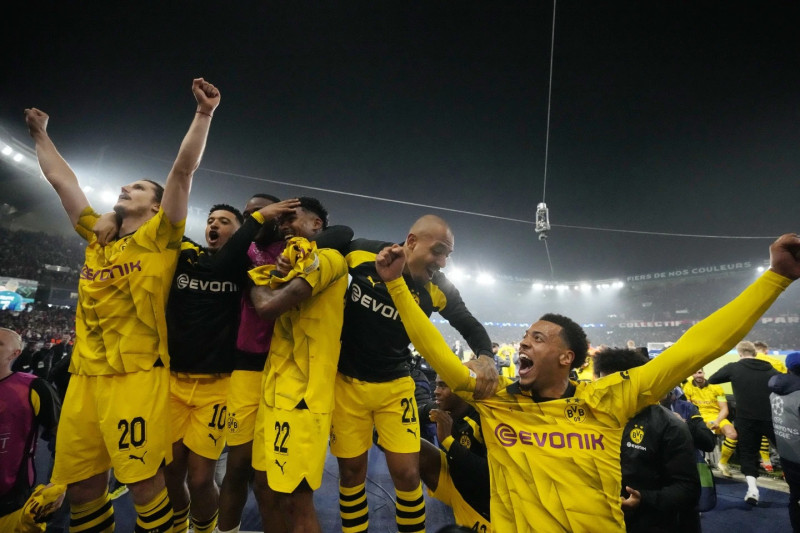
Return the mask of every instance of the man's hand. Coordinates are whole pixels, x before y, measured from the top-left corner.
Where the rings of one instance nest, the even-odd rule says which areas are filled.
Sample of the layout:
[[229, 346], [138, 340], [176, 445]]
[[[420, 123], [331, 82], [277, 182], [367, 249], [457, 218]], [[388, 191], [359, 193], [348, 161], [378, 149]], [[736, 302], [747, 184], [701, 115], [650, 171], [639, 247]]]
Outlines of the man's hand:
[[119, 221], [115, 212], [111, 212], [100, 215], [92, 229], [93, 233], [96, 235], [98, 243], [102, 246], [106, 246], [115, 240], [117, 237], [119, 229]]
[[625, 488], [629, 495], [627, 498], [620, 498], [622, 510], [626, 512], [634, 510], [640, 506], [641, 500], [641, 493], [638, 491], [628, 486], [625, 487]]
[[385, 248], [379, 252], [376, 258], [376, 268], [377, 272], [384, 282], [388, 282], [401, 277], [405, 263], [405, 256], [403, 247], [397, 244], [394, 244]]
[[259, 210], [260, 214], [264, 217], [265, 221], [275, 220], [281, 216], [287, 214], [294, 212], [294, 209], [300, 206], [300, 200], [296, 199], [290, 199], [270, 204]]
[[276, 262], [276, 269], [275, 269], [278, 273], [279, 277], [284, 277], [291, 271], [293, 267], [290, 260], [281, 254], [277, 257]]
[[800, 236], [793, 234], [785, 234], [778, 238], [770, 247], [770, 269], [779, 274], [792, 280], [797, 280], [800, 276]]
[[719, 421], [715, 420], [708, 423], [708, 427], [713, 431], [716, 431], [720, 429]]
[[36, 137], [39, 134], [45, 134], [49, 120], [49, 116], [42, 111], [36, 108], [28, 108], [24, 110], [26, 124], [27, 124], [29, 133], [32, 137]]
[[453, 419], [448, 411], [437, 409], [432, 409], [429, 414], [430, 420], [437, 424], [437, 438], [439, 443], [443, 442], [447, 437], [452, 435]]
[[476, 359], [466, 362], [465, 365], [476, 373], [476, 385], [473, 394], [473, 399], [478, 400], [485, 399], [493, 395], [498, 385], [498, 379], [499, 375], [494, 361], [492, 357], [485, 355], [481, 355]]
[[202, 78], [193, 79], [192, 90], [198, 105], [198, 111], [205, 114], [213, 115], [213, 111], [217, 108], [220, 102], [220, 94], [216, 87]]

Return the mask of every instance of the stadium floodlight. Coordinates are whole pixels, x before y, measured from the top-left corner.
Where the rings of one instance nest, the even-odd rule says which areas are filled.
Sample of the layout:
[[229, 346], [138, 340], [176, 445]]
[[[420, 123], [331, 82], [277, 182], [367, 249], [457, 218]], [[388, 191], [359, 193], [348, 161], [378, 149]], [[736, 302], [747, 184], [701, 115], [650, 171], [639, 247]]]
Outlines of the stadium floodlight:
[[448, 268], [445, 272], [446, 276], [452, 281], [457, 283], [457, 282], [469, 279], [469, 275], [462, 269], [455, 267], [451, 267], [453, 268]]
[[109, 204], [113, 205], [116, 201], [119, 196], [110, 190], [107, 189], [102, 192], [100, 196], [102, 201]]
[[532, 288], [535, 290], [540, 291], [544, 289], [545, 287], [545, 285], [539, 282], [536, 282], [532, 284]]
[[568, 285], [564, 284], [559, 284], [557, 285], [556, 286], [556, 290], [559, 291], [564, 291], [568, 289], [569, 288]]
[[88, 194], [94, 191], [95, 190], [92, 186], [88, 185], [84, 185], [82, 188], [83, 191]]
[[496, 282], [495, 278], [491, 274], [483, 272], [484, 273], [479, 273], [476, 279], [477, 283], [481, 285], [492, 285]]
[[621, 281], [614, 281], [612, 285], [613, 288], [622, 288], [624, 287], [624, 283]]
[[587, 282], [581, 282], [579, 286], [579, 289], [583, 292], [589, 292], [591, 289], [591, 284]]
[[765, 268], [762, 266], [760, 266], [756, 269], [758, 273], [760, 273], [764, 272]]
[[12, 160], [18, 163], [21, 162], [24, 158], [24, 157], [21, 153], [17, 153], [13, 156]]
[[13, 149], [9, 146], [8, 145], [4, 145], [1, 152], [4, 156], [9, 156], [13, 153]]

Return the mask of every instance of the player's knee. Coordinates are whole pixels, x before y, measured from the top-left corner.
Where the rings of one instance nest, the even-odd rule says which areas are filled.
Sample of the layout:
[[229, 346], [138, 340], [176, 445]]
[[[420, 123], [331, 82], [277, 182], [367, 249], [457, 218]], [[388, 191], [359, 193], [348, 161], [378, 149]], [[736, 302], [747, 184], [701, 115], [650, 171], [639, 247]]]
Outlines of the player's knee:
[[69, 500], [72, 505], [79, 505], [94, 501], [102, 496], [107, 489], [108, 485], [108, 473], [102, 473], [69, 485], [68, 488], [68, 494]]
[[363, 483], [366, 478], [367, 465], [366, 461], [363, 462], [355, 460], [340, 460], [339, 465], [340, 483], [345, 486], [354, 486]]
[[410, 464], [406, 465], [399, 465], [395, 467], [391, 474], [396, 488], [407, 491], [416, 489], [420, 482], [420, 472], [418, 464]]
[[187, 477], [187, 485], [191, 493], [195, 493], [213, 488], [214, 483], [214, 470], [205, 468], [196, 468], [189, 471]]

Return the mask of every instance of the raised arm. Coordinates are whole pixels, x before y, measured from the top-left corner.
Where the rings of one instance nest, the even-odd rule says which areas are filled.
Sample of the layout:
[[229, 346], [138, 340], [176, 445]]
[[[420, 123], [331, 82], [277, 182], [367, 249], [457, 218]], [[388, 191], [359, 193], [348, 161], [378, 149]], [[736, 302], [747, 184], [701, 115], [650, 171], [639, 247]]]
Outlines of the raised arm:
[[379, 275], [383, 279], [399, 313], [401, 320], [412, 343], [419, 352], [454, 391], [473, 391], [475, 387], [475, 375], [459, 361], [439, 332], [414, 300], [402, 276], [405, 259], [403, 248], [397, 244], [383, 249], [377, 256], [375, 265]]
[[193, 176], [199, 165], [204, 151], [213, 114], [220, 101], [220, 94], [214, 85], [207, 82], [202, 78], [193, 79], [192, 90], [197, 102], [197, 109], [193, 120], [184, 138], [175, 161], [166, 182], [161, 205], [167, 218], [173, 223], [177, 223], [185, 219], [187, 215], [188, 197]]
[[37, 108], [24, 109], [26, 123], [30, 134], [34, 141], [39, 164], [44, 176], [53, 187], [59, 197], [73, 227], [77, 225], [80, 214], [89, 204], [87, 199], [78, 182], [76, 175], [68, 164], [59, 153], [47, 132], [49, 116]]
[[[636, 373], [642, 376], [639, 401], [642, 407], [653, 399], [658, 399], [690, 373], [732, 349], [751, 329], [755, 323], [789, 285], [800, 276], [800, 237], [795, 234], [784, 234], [770, 246], [770, 269], [746, 289], [735, 299], [688, 330], [678, 341], [649, 363], [630, 371], [632, 377]], [[707, 379], [711, 383], [720, 383], [716, 377], [725, 367]]]

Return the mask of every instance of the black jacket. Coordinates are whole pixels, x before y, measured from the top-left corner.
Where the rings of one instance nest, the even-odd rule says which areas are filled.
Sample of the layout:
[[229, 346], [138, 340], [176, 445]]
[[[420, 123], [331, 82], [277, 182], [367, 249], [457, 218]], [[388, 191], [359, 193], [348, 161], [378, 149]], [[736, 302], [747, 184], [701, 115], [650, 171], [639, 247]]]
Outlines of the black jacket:
[[736, 405], [736, 418], [764, 421], [772, 421], [769, 397], [770, 391], [768, 385], [769, 378], [780, 373], [768, 362], [753, 358], [743, 358], [736, 362], [725, 365], [708, 378], [709, 383], [716, 384], [731, 382]]
[[621, 445], [622, 495], [627, 497], [626, 485], [641, 492], [641, 503], [637, 509], [625, 514], [627, 532], [664, 531], [697, 531], [690, 524], [699, 524], [698, 515], [695, 510], [700, 494], [700, 482], [696, 464], [695, 448], [687, 424], [678, 418], [675, 414], [659, 405], [654, 405], [644, 409], [630, 419], [624, 430]]

